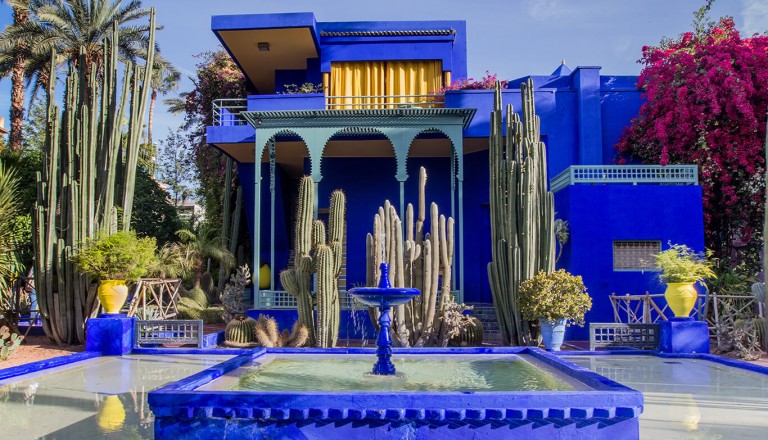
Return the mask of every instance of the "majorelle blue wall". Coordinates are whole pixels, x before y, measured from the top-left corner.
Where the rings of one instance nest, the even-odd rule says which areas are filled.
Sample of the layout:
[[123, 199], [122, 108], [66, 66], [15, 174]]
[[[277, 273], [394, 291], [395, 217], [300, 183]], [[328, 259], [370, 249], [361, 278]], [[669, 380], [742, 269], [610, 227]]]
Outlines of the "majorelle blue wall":
[[557, 266], [582, 277], [593, 302], [592, 310], [586, 315], [587, 323], [583, 328], [574, 326], [568, 328], [566, 335], [567, 339], [578, 340], [588, 339], [588, 322], [614, 322], [610, 299], [611, 293], [626, 294], [663, 293], [666, 287], [658, 281], [658, 271], [615, 271], [613, 267], [613, 242], [627, 240], [659, 240], [664, 250], [671, 244], [685, 244], [697, 251], [704, 251], [703, 211], [700, 186], [687, 186], [633, 185], [614, 184], [610, 185], [575, 185], [564, 188], [555, 194], [555, 206], [557, 217], [569, 221], [570, 239]]

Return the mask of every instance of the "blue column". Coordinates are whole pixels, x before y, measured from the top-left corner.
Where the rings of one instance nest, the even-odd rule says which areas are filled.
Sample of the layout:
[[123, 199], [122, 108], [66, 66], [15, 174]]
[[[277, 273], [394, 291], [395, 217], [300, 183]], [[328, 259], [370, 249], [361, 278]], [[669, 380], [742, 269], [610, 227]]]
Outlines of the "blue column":
[[579, 66], [573, 73], [573, 86], [577, 93], [578, 152], [579, 165], [597, 165], [602, 163], [602, 126], [600, 100], [600, 66]]

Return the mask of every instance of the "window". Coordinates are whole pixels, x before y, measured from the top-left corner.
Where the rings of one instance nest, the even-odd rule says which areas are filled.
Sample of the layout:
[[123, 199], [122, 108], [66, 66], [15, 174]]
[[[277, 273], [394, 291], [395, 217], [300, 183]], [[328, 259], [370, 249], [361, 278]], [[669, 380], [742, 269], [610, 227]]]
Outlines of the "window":
[[[347, 98], [330, 98], [328, 108], [337, 109], [378, 108], [391, 108], [400, 103], [407, 103], [426, 99], [423, 97], [415, 98], [402, 95], [426, 95], [440, 89], [443, 75], [441, 61], [420, 61], [386, 61], [340, 62], [331, 64], [329, 91], [329, 97], [338, 97], [342, 96]], [[396, 98], [384, 98], [384, 96], [399, 96]]]
[[623, 240], [623, 241], [613, 241], [613, 271], [635, 271], [656, 270], [654, 258], [661, 250], [661, 240]]

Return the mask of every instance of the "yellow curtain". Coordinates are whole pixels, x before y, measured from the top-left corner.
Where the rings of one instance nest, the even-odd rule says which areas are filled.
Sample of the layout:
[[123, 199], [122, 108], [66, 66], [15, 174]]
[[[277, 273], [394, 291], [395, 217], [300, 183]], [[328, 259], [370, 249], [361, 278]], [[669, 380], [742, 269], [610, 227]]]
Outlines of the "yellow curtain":
[[[359, 104], [368, 104], [369, 109], [371, 104], [383, 103], [382, 95], [384, 95], [385, 73], [385, 62], [344, 62], [344, 63], [331, 63], [331, 75], [329, 96], [341, 96], [345, 98], [333, 98], [329, 99], [330, 109], [349, 109], [364, 108]], [[376, 96], [380, 98], [361, 98], [365, 96]]]
[[[406, 95], [426, 95], [439, 89], [442, 85], [442, 70], [440, 61], [389, 61], [387, 64], [387, 70], [386, 93], [389, 96]], [[419, 101], [426, 101], [427, 97], [423, 96], [416, 98], [406, 96], [391, 98], [389, 102], [397, 103]]]
[[441, 61], [437, 60], [429, 61], [391, 61], [343, 62], [331, 64], [329, 96], [334, 97], [342, 96], [345, 98], [329, 98], [329, 109], [386, 108], [398, 103], [420, 101], [426, 101], [426, 97], [401, 97], [384, 99], [383, 96], [404, 95], [426, 95], [437, 90], [442, 86], [443, 76]]

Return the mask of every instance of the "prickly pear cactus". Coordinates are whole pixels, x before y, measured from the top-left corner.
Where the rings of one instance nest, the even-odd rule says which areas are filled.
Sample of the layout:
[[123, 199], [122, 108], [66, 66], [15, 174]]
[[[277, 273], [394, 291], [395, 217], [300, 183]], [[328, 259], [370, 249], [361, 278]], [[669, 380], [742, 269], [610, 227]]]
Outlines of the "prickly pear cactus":
[[231, 347], [236, 347], [240, 348], [245, 347], [252, 347], [257, 346], [255, 334], [257, 324], [256, 320], [243, 315], [239, 315], [227, 324], [225, 332], [225, 344]]
[[7, 326], [2, 326], [4, 327], [0, 327], [0, 360], [7, 360], [20, 345], [24, 338], [24, 337], [19, 335], [15, 333], [11, 333]]

